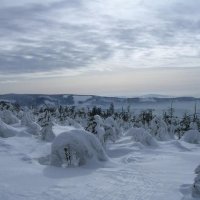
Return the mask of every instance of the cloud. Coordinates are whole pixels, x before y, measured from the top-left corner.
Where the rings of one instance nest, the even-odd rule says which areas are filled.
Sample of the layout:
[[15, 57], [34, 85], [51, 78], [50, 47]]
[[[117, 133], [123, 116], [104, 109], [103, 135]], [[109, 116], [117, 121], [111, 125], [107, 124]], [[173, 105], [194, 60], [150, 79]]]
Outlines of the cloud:
[[161, 1], [151, 0], [138, 0], [134, 1], [128, 0], [112, 0], [107, 2], [87, 0], [47, 0], [42, 2], [30, 0], [28, 1], [20, 0], [16, 2], [9, 0], [3, 1], [0, 11], [0, 35], [1, 39], [0, 44], [0, 73], [18, 75], [26, 73], [42, 73], [67, 70], [79, 71], [83, 69], [88, 70], [92, 68], [99, 70], [122, 68], [163, 67], [199, 67], [200, 59], [200, 48], [198, 44], [200, 43], [200, 15], [198, 11], [200, 3], [194, 0], [190, 1], [184, 0], [165, 0]]

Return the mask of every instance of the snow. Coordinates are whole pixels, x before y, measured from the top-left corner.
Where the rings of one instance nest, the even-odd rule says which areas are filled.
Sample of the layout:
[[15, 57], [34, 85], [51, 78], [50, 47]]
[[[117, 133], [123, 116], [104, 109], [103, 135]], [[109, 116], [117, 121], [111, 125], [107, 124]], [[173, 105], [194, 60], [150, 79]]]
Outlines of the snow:
[[83, 96], [85, 95], [81, 96], [82, 95], [78, 96], [80, 95], [75, 95], [73, 96], [74, 102], [74, 104], [77, 105], [81, 102], [83, 102], [91, 98], [93, 96]]
[[[67, 132], [65, 132], [56, 137], [52, 144], [51, 159], [51, 165], [57, 166], [61, 166], [64, 164], [68, 164], [66, 160], [70, 162], [72, 157], [72, 163], [69, 163], [76, 166], [77, 165], [82, 165], [86, 164], [88, 160], [92, 159], [95, 161], [106, 161], [107, 157], [105, 152], [102, 146], [98, 140], [93, 134], [86, 131], [82, 130], [75, 129]], [[68, 160], [67, 156], [70, 156]], [[74, 158], [73, 156], [74, 153]], [[75, 164], [74, 163], [75, 160]]]
[[182, 138], [183, 141], [190, 143], [196, 144], [200, 144], [200, 132], [196, 130], [190, 130], [186, 132], [185, 133]]
[[151, 126], [150, 124], [151, 130], [151, 134], [157, 138], [158, 140], [162, 141], [166, 141], [172, 139], [174, 139], [174, 134], [172, 131], [171, 134], [168, 130], [167, 124], [164, 121], [161, 117], [154, 117], [152, 121], [151, 122]]
[[[144, 148], [131, 140], [129, 136], [124, 136], [117, 140], [115, 144], [110, 143], [107, 148], [107, 152], [109, 156], [109, 160], [97, 165], [91, 164], [76, 168], [63, 168], [51, 166], [44, 162], [51, 152], [51, 143], [43, 142], [34, 137], [19, 137], [15, 136], [8, 138], [0, 138], [0, 162], [1, 166], [0, 175], [0, 199], [5, 200], [61, 200], [65, 199], [72, 200], [80, 200], [84, 199], [91, 200], [122, 200], [126, 199], [147, 200], [171, 200], [192, 199], [191, 188], [188, 192], [188, 185], [192, 185], [195, 177], [194, 170], [199, 164], [200, 145], [196, 144], [192, 144], [181, 141], [167, 141], [159, 142], [159, 148]], [[61, 136], [63, 131], [68, 131], [70, 138], [74, 129], [73, 127], [55, 125], [53, 128], [54, 133]], [[59, 142], [62, 141], [60, 136]]]
[[5, 111], [0, 111], [0, 117], [4, 123], [5, 122], [7, 124], [12, 124], [19, 123], [19, 119], [9, 110], [3, 110]]
[[54, 134], [52, 129], [52, 125], [48, 125], [48, 126], [43, 127], [40, 134], [41, 134], [41, 139], [45, 141], [50, 142], [54, 140], [55, 136], [55, 134]]
[[155, 139], [151, 136], [149, 132], [142, 128], [131, 128], [124, 134], [127, 136], [131, 136], [131, 139], [136, 142], [138, 142], [144, 145], [145, 146], [154, 146], [154, 147], [158, 146], [158, 145]]
[[[37, 115], [33, 115], [31, 110], [25, 110], [17, 114], [21, 120], [17, 119], [12, 112], [8, 113], [3, 117], [4, 121], [0, 119], [0, 163], [1, 167], [0, 174], [0, 200], [80, 200], [84, 199], [89, 200], [164, 200], [191, 200], [200, 199], [200, 169], [199, 165], [200, 145], [200, 133], [196, 130], [187, 131], [179, 141], [170, 135], [167, 125], [159, 118], [154, 118], [149, 128], [130, 128], [124, 133], [118, 122], [112, 116], [105, 119], [97, 115], [93, 116], [96, 123], [96, 135], [83, 130], [84, 129], [77, 120], [67, 117], [65, 123], [59, 125], [55, 119], [47, 121], [39, 126], [37, 122]], [[106, 137], [109, 137], [106, 143], [106, 148], [103, 147]]]
[[193, 187], [192, 188], [192, 196], [196, 198], [200, 199], [200, 174], [197, 174], [196, 178], [195, 178]]
[[37, 123], [33, 121], [33, 117], [30, 112], [24, 112], [24, 114], [22, 118], [21, 123], [22, 125], [27, 127], [27, 132], [29, 132], [31, 134], [35, 135], [39, 135], [40, 130], [41, 128]]
[[17, 133], [17, 131], [12, 127], [4, 123], [1, 119], [0, 117], [0, 137], [6, 138], [9, 137], [15, 136]]

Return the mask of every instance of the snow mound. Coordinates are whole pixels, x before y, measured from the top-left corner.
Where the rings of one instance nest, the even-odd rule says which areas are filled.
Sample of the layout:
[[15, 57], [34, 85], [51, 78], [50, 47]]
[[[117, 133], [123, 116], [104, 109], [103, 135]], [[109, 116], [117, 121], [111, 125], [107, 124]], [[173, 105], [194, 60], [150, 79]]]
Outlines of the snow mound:
[[5, 123], [0, 119], [0, 137], [6, 138], [15, 136], [17, 133], [17, 131], [13, 128]]
[[10, 124], [14, 124], [19, 123], [19, 119], [9, 110], [5, 110], [1, 112], [0, 115], [1, 118], [3, 122], [10, 125]]
[[133, 141], [138, 142], [144, 145], [145, 146], [154, 146], [154, 147], [158, 146], [158, 145], [155, 139], [151, 136], [149, 132], [142, 128], [132, 128], [128, 130], [125, 134], [127, 136], [131, 136]]
[[194, 180], [193, 188], [192, 189], [192, 196], [199, 199], [200, 197], [200, 164], [195, 170], [195, 172], [197, 175], [195, 179]]
[[186, 142], [194, 144], [199, 144], [200, 142], [200, 132], [196, 130], [189, 130], [188, 132], [187, 130], [181, 139]]
[[65, 132], [56, 137], [52, 144], [51, 159], [51, 165], [58, 166], [80, 166], [86, 164], [88, 160], [99, 161], [105, 161], [107, 160], [107, 156], [102, 146], [97, 138], [92, 134], [88, 132], [83, 130], [79, 130], [75, 129], [67, 132]]

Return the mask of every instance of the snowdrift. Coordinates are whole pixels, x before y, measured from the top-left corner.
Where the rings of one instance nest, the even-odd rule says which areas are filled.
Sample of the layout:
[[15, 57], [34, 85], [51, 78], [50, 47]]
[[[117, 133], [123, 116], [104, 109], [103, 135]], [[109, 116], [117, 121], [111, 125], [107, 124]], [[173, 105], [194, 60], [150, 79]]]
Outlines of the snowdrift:
[[200, 144], [200, 132], [196, 130], [189, 130], [188, 132], [187, 130], [181, 139], [182, 140], [189, 143], [196, 144]]
[[0, 137], [6, 138], [15, 136], [18, 132], [12, 127], [8, 125], [5, 123], [0, 119]]
[[158, 144], [155, 139], [151, 136], [149, 132], [142, 128], [132, 128], [128, 130], [125, 134], [127, 136], [131, 136], [133, 141], [138, 142], [144, 145], [145, 146], [151, 146], [155, 147], [159, 145]]
[[58, 167], [71, 165], [74, 166], [80, 166], [86, 164], [88, 160], [101, 161], [105, 161], [108, 159], [106, 154], [102, 146], [97, 138], [92, 134], [86, 131], [75, 129], [77, 130], [72, 130], [68, 132], [65, 132], [56, 137], [52, 144], [51, 157], [51, 165], [58, 166]]

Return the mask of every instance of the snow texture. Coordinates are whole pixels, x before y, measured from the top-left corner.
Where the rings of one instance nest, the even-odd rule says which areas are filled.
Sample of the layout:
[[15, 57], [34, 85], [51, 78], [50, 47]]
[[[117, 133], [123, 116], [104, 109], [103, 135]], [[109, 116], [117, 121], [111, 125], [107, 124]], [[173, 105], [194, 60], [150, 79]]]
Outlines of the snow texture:
[[58, 166], [69, 165], [80, 166], [86, 164], [88, 160], [99, 161], [106, 161], [107, 157], [105, 152], [102, 146], [96, 137], [92, 134], [86, 131], [82, 130], [72, 130], [68, 132], [65, 132], [56, 137], [52, 144], [51, 159], [51, 165]]
[[168, 130], [167, 124], [160, 118], [162, 117], [154, 117], [150, 124], [151, 134], [156, 137], [157, 140], [162, 141], [167, 141], [171, 139], [174, 139], [173, 134], [174, 133], [170, 133]]
[[16, 135], [17, 133], [17, 132], [14, 128], [10, 126], [5, 123], [0, 119], [0, 137], [7, 138], [8, 137], [12, 137]]
[[200, 174], [200, 164], [195, 170], [196, 175], [197, 174]]
[[158, 145], [155, 139], [151, 136], [149, 132], [142, 128], [131, 128], [124, 134], [127, 136], [131, 136], [132, 140], [136, 142], [138, 142], [144, 145], [145, 146], [151, 146], [155, 147], [158, 146]]
[[22, 125], [27, 127], [27, 132], [28, 132], [33, 135], [39, 135], [41, 128], [37, 123], [33, 121], [33, 117], [32, 117], [30, 112], [24, 112], [24, 114], [22, 118], [21, 123]]
[[186, 132], [185, 133], [181, 139], [186, 142], [194, 144], [200, 144], [200, 132], [196, 130], [190, 130]]
[[9, 110], [4, 110], [0, 112], [0, 117], [4, 123], [9, 124], [9, 125], [19, 123], [19, 119]]
[[41, 139], [48, 142], [52, 142], [55, 138], [55, 134], [53, 133], [52, 126], [50, 123], [48, 126], [43, 127], [40, 134], [41, 134]]
[[195, 172], [197, 175], [195, 179], [194, 178], [194, 183], [192, 189], [192, 196], [196, 198], [200, 199], [200, 164], [195, 170]]

